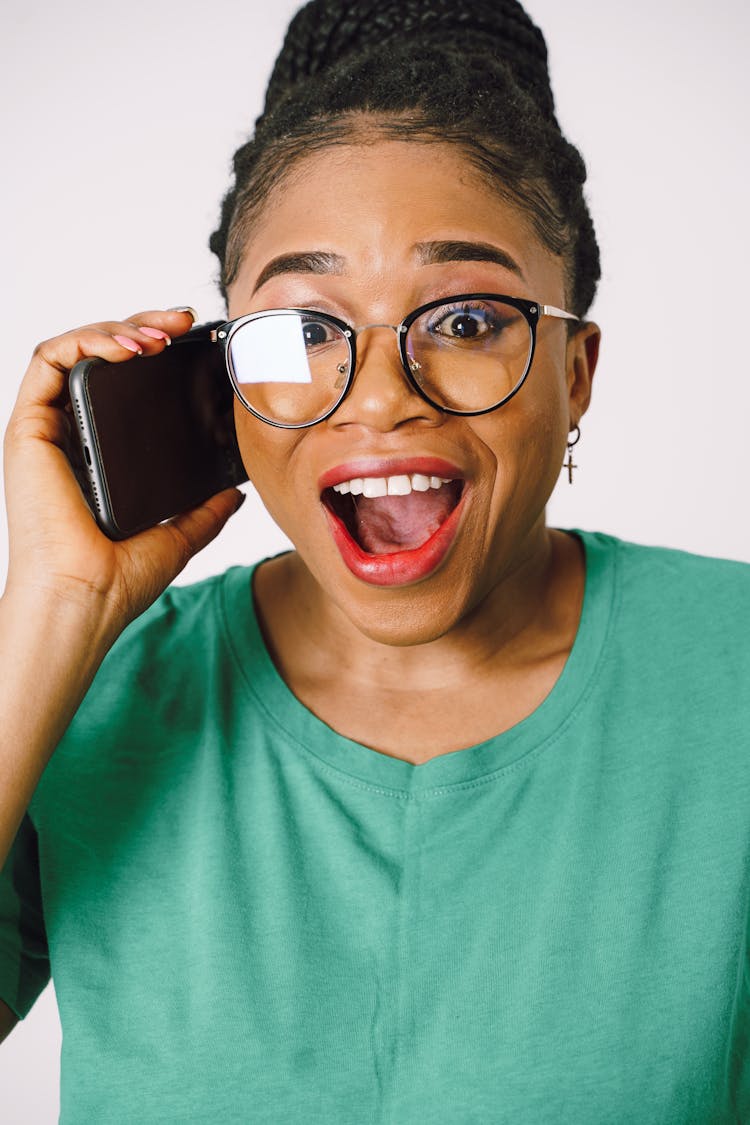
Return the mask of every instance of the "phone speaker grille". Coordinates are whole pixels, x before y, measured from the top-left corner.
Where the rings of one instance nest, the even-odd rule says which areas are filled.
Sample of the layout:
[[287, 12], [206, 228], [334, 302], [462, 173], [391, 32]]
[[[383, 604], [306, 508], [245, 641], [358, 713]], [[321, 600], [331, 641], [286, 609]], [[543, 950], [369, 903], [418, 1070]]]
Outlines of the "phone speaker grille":
[[[93, 469], [89, 468], [89, 481], [93, 500], [99, 513], [102, 514], [102, 508], [93, 474]], [[75, 398], [75, 407], [80, 423], [82, 433], [84, 429], [83, 417], [78, 400]]]

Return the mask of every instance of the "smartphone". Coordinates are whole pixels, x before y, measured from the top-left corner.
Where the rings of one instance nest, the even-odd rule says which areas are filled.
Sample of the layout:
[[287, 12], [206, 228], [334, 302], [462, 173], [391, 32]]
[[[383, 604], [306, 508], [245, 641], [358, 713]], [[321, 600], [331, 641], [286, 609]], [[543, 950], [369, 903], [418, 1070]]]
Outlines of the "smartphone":
[[237, 444], [233, 412], [234, 394], [225, 366], [222, 348], [211, 341], [211, 331], [219, 322], [197, 326], [157, 355], [112, 363], [92, 358], [76, 363], [69, 376], [70, 397], [82, 449], [76, 473], [99, 526], [111, 539], [123, 539], [195, 506], [222, 489], [241, 484], [248, 479]]

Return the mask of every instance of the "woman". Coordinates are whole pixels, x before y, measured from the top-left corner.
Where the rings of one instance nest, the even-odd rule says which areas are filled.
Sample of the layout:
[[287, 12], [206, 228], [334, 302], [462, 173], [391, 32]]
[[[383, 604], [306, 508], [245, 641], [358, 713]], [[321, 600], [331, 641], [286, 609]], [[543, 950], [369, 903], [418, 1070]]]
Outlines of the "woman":
[[314, 0], [292, 22], [254, 139], [241, 149], [212, 247], [219, 257], [231, 331], [257, 356], [258, 313], [298, 308], [311, 373], [300, 397], [256, 378], [235, 358], [237, 436], [250, 477], [296, 551], [193, 586], [161, 593], [188, 558], [219, 532], [239, 503], [235, 491], [122, 544], [98, 533], [65, 462], [64, 380], [78, 357], [155, 354], [191, 325], [189, 311], [152, 312], [67, 333], [37, 349], [6, 438], [11, 564], [3, 603], [2, 887], [0, 986], [7, 1028], [28, 1011], [53, 970], [63, 1026], [62, 1121], [134, 1121], [731, 1122], [749, 1115], [746, 943], [748, 894], [747, 567], [547, 528], [543, 510], [564, 461], [574, 473], [575, 443], [591, 394], [600, 330], [586, 318], [599, 274], [598, 248], [582, 192], [585, 168], [555, 121], [543, 38], [518, 5], [336, 5]]

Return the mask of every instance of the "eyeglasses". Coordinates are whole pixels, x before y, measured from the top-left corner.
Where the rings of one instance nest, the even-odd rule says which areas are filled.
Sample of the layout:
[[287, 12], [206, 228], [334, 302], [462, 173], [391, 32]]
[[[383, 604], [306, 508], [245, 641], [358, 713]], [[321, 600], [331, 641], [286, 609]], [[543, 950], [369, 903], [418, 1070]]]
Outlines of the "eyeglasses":
[[248, 314], [220, 325], [211, 332], [212, 340], [223, 345], [228, 372], [238, 399], [256, 417], [276, 427], [295, 429], [311, 426], [331, 416], [352, 388], [356, 367], [356, 339], [367, 328], [388, 328], [396, 332], [403, 371], [413, 390], [430, 405], [447, 414], [473, 416], [499, 409], [519, 391], [531, 368], [536, 342], [536, 328], [543, 315], [577, 322], [579, 317], [553, 306], [498, 294], [472, 293], [432, 301], [410, 312], [399, 325], [370, 324], [354, 328], [335, 316], [298, 308], [274, 309]]

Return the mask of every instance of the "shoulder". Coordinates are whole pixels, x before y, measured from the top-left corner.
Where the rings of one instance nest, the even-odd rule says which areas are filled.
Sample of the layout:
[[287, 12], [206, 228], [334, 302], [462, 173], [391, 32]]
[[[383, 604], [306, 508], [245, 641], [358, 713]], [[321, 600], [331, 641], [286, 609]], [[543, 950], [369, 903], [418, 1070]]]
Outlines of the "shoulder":
[[623, 589], [630, 597], [674, 608], [681, 606], [683, 612], [695, 618], [705, 617], [710, 619], [736, 612], [743, 604], [746, 611], [750, 611], [750, 564], [733, 560], [696, 554], [677, 549], [640, 545], [622, 540], [610, 539], [614, 546]]
[[166, 654], [171, 650], [182, 650], [186, 641], [199, 638], [205, 643], [206, 638], [222, 631], [226, 615], [227, 599], [235, 596], [240, 587], [245, 590], [248, 611], [252, 611], [251, 585], [254, 566], [245, 567], [235, 566], [222, 573], [190, 584], [170, 586], [144, 613], [127, 627], [116, 643], [108, 659], [114, 656], [121, 659], [129, 653], [158, 651]]
[[700, 555], [677, 549], [640, 545], [598, 533], [583, 533], [587, 556], [594, 566], [612, 571], [617, 609], [617, 632], [634, 640], [637, 636], [664, 654], [672, 650], [674, 662], [679, 664], [687, 655], [699, 661], [701, 652], [715, 659], [737, 657], [747, 673], [750, 660], [750, 563]]
[[109, 795], [108, 815], [141, 799], [141, 790], [165, 801], [164, 793], [199, 767], [201, 754], [224, 745], [234, 724], [247, 714], [249, 697], [232, 647], [227, 623], [230, 613], [237, 619], [233, 626], [253, 636], [252, 567], [234, 567], [224, 573], [190, 585], [170, 587], [124, 631], [105, 658], [46, 770], [32, 802], [34, 822], [55, 824], [61, 792], [65, 794], [64, 808], [71, 808], [72, 792], [82, 818], [100, 806], [102, 792]]
[[599, 532], [575, 532], [583, 539], [588, 558], [598, 565], [615, 567], [621, 580], [634, 591], [640, 591], [644, 598], [670, 596], [678, 597], [689, 591], [702, 595], [700, 603], [713, 606], [750, 593], [750, 563], [698, 554], [679, 549], [638, 544]]
[[209, 694], [217, 678], [232, 678], [234, 663], [227, 625], [228, 614], [243, 612], [251, 620], [254, 616], [251, 581], [254, 567], [233, 567], [225, 572], [189, 585], [169, 587], [151, 607], [125, 629], [104, 660], [77, 715], [77, 726], [88, 719], [98, 722], [110, 720], [122, 710], [152, 712], [155, 707], [163, 708], [171, 699], [187, 715]]

